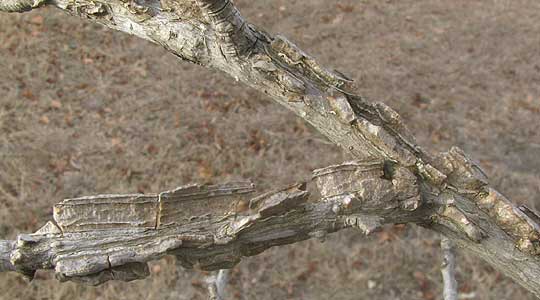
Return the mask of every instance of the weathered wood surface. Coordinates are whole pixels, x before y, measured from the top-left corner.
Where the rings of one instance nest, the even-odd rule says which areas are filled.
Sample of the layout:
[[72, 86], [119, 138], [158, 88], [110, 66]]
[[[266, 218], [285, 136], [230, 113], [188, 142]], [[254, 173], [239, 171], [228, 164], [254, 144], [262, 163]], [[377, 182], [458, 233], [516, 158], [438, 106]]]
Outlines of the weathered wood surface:
[[[54, 222], [50, 222], [34, 234], [20, 235], [16, 242], [3, 241], [0, 246], [1, 271], [16, 270], [31, 277], [36, 269], [54, 269], [59, 280], [69, 280], [96, 285], [112, 279], [131, 280], [147, 276], [148, 272], [145, 262], [167, 255], [176, 255], [183, 266], [191, 268], [196, 266], [204, 270], [215, 270], [232, 267], [245, 256], [255, 255], [272, 246], [292, 243], [314, 237], [322, 238], [326, 234], [348, 227], [362, 227], [361, 223], [372, 216], [378, 218], [372, 229], [386, 223], [425, 222], [429, 211], [434, 212], [433, 206], [427, 205], [411, 213], [409, 207], [402, 208], [390, 179], [380, 178], [384, 172], [382, 164], [352, 162], [339, 166], [335, 166], [316, 172], [317, 189], [321, 192], [322, 198], [310, 197], [306, 183], [295, 184], [283, 189], [248, 198], [253, 189], [253, 184], [246, 182], [212, 185], [190, 185], [156, 195], [104, 195], [65, 200], [55, 207]], [[330, 195], [327, 188], [342, 177], [355, 184], [332, 188]], [[160, 223], [166, 215], [169, 222]]]
[[[317, 171], [314, 176], [319, 183], [322, 200], [305, 202], [301, 186], [280, 192], [281, 196], [269, 195], [246, 204], [239, 201], [233, 214], [186, 217], [193, 214], [181, 211], [184, 204], [187, 210], [198, 209], [182, 201], [170, 206], [177, 210], [166, 222], [169, 226], [149, 228], [151, 201], [145, 205], [140, 198], [127, 197], [139, 203], [111, 204], [146, 210], [119, 217], [103, 209], [99, 215], [119, 223], [117, 227], [81, 216], [65, 215], [59, 225], [74, 231], [20, 235], [16, 244], [8, 241], [0, 243], [2, 270], [16, 269], [26, 275], [39, 268], [55, 268], [60, 279], [81, 279], [95, 284], [111, 279], [131, 279], [146, 274], [142, 262], [168, 254], [176, 254], [185, 266], [199, 265], [202, 269], [213, 269], [233, 266], [243, 256], [254, 255], [269, 247], [321, 236], [348, 226], [357, 226], [367, 233], [382, 224], [412, 222], [444, 234], [459, 246], [477, 255], [540, 297], [540, 240], [538, 216], [525, 207], [517, 207], [491, 187], [484, 172], [457, 147], [445, 153], [432, 154], [419, 147], [397, 113], [382, 103], [370, 102], [355, 93], [353, 83], [344, 75], [321, 66], [316, 60], [283, 36], [269, 34], [248, 23], [229, 0], [77, 0], [20, 1], [14, 0], [0, 0], [0, 10], [21, 12], [43, 5], [50, 5], [114, 29], [135, 35], [160, 45], [182, 59], [224, 72], [260, 91], [294, 112], [312, 125], [329, 139], [360, 161]], [[92, 210], [98, 205], [89, 203], [71, 208]], [[213, 203], [207, 207], [221, 211], [228, 206]]]

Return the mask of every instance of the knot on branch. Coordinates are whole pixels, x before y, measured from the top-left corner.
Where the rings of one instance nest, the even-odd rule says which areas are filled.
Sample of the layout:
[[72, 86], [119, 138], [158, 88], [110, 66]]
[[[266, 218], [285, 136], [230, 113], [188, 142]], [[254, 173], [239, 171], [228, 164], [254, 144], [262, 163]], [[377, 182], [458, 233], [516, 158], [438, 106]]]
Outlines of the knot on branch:
[[315, 170], [313, 175], [315, 179], [323, 200], [334, 202], [334, 212], [345, 217], [345, 225], [358, 227], [366, 233], [373, 231], [380, 225], [378, 220], [397, 211], [404, 211], [408, 212], [416, 210], [421, 204], [421, 198], [416, 176], [407, 169], [388, 161], [354, 161], [321, 169]]
[[46, 0], [4, 0], [0, 1], [0, 11], [9, 12], [18, 12], [20, 13], [32, 10], [33, 8], [37, 8], [38, 7], [46, 2]]
[[353, 161], [338, 165], [332, 166], [321, 169], [315, 170], [313, 175], [323, 199], [331, 199], [336, 197], [346, 199], [350, 199], [350, 202], [346, 201], [347, 207], [353, 210], [362, 210], [366, 211], [375, 210], [382, 210], [401, 209], [411, 211], [417, 209], [421, 202], [420, 195], [417, 183], [417, 178], [407, 169], [388, 161]]
[[438, 157], [438, 161], [439, 169], [448, 176], [446, 180], [452, 187], [456, 188], [458, 193], [465, 195], [474, 195], [481, 191], [489, 183], [487, 176], [480, 166], [471, 159], [458, 147], [452, 147], [449, 152], [445, 153]]

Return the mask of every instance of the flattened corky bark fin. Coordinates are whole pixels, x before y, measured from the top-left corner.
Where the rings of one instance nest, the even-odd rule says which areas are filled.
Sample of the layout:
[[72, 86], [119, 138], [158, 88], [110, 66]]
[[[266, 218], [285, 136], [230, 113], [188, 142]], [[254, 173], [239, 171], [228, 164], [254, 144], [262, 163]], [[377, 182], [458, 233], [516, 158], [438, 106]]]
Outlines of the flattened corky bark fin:
[[217, 216], [223, 216], [228, 214], [234, 212], [239, 201], [248, 201], [249, 195], [255, 191], [253, 182], [240, 182], [212, 185], [202, 185], [196, 184], [184, 186], [171, 191], [164, 192], [159, 195], [159, 208], [158, 213], [157, 228], [184, 224], [198, 218], [211, 218]]
[[54, 206], [53, 215], [55, 221], [63, 232], [77, 232], [110, 229], [135, 228], [144, 228], [148, 229], [155, 228], [156, 220], [156, 214], [158, 207], [158, 195], [152, 195], [134, 194], [132, 195], [101, 195], [71, 199], [67, 199]]

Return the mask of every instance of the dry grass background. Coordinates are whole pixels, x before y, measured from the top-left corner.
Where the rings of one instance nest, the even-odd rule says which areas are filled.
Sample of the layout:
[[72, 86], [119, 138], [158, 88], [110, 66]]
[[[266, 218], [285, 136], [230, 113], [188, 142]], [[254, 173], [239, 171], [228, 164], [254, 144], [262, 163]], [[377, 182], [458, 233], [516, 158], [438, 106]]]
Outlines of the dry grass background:
[[[342, 153], [291, 113], [223, 75], [181, 62], [155, 45], [64, 14], [53, 9], [44, 9], [21, 15], [0, 14], [0, 238], [12, 238], [19, 232], [31, 232], [51, 218], [51, 205], [63, 198], [101, 193], [157, 192], [190, 182], [250, 178], [264, 188], [306, 178], [312, 169], [347, 159]], [[540, 21], [540, 2], [536, 0], [442, 0], [362, 1], [236, 0], [248, 19], [274, 33], [283, 33], [330, 66], [334, 66], [356, 79], [362, 94], [387, 103], [402, 114], [423, 145], [439, 151], [457, 144], [482, 163], [495, 186], [516, 202], [540, 209]], [[311, 241], [270, 250], [257, 257], [247, 258], [233, 272], [229, 293], [232, 299], [441, 299], [441, 279], [439, 273], [438, 237], [424, 230], [409, 226], [390, 227], [368, 238], [350, 230], [331, 235], [326, 243]], [[63, 299], [205, 299], [200, 273], [176, 268], [172, 257], [151, 264], [152, 276], [147, 280], [130, 283], [112, 282], [96, 288], [54, 281], [50, 272], [40, 272], [36, 281], [28, 285], [16, 274], [0, 274], [0, 299], [58, 300]], [[534, 299], [531, 295], [490, 267], [466, 253], [459, 253], [458, 279], [464, 299]]]

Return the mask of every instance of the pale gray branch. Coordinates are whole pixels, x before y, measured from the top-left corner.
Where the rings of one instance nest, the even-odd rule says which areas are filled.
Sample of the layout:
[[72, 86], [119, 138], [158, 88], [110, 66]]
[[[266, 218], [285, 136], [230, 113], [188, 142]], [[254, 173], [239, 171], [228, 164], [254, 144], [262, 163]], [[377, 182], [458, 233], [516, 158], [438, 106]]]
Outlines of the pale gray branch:
[[442, 258], [441, 271], [443, 279], [443, 294], [444, 300], [458, 300], [458, 284], [455, 277], [456, 264], [455, 251], [452, 242], [447, 238], [443, 236], [441, 240], [441, 246]]
[[216, 272], [207, 277], [207, 281], [209, 294], [209, 300], [226, 300], [225, 292], [225, 288], [227, 284], [230, 270], [228, 269], [223, 269]]
[[[314, 177], [321, 198], [310, 197], [306, 183], [293, 185], [287, 188], [251, 197], [254, 190], [252, 183], [244, 182], [210, 185], [189, 185], [155, 195], [104, 195], [65, 200], [54, 206], [54, 222], [49, 222], [34, 234], [19, 235], [16, 242], [4, 241], [0, 244], [1, 271], [16, 271], [31, 278], [37, 269], [54, 269], [58, 279], [97, 285], [109, 280], [122, 280], [127, 281], [143, 278], [149, 274], [146, 262], [168, 255], [175, 255], [182, 266], [189, 268], [197, 267], [203, 270], [216, 270], [230, 268], [237, 264], [243, 257], [255, 255], [273, 246], [293, 243], [314, 237], [318, 238], [346, 227], [356, 227], [363, 230], [367, 222], [373, 226], [398, 223], [425, 223], [426, 217], [435, 213], [435, 208], [428, 205], [411, 210], [409, 206], [410, 196], [399, 192], [402, 183], [383, 177], [383, 163], [365, 162], [353, 162], [316, 171]], [[347, 183], [337, 187], [332, 185], [337, 181]]]

